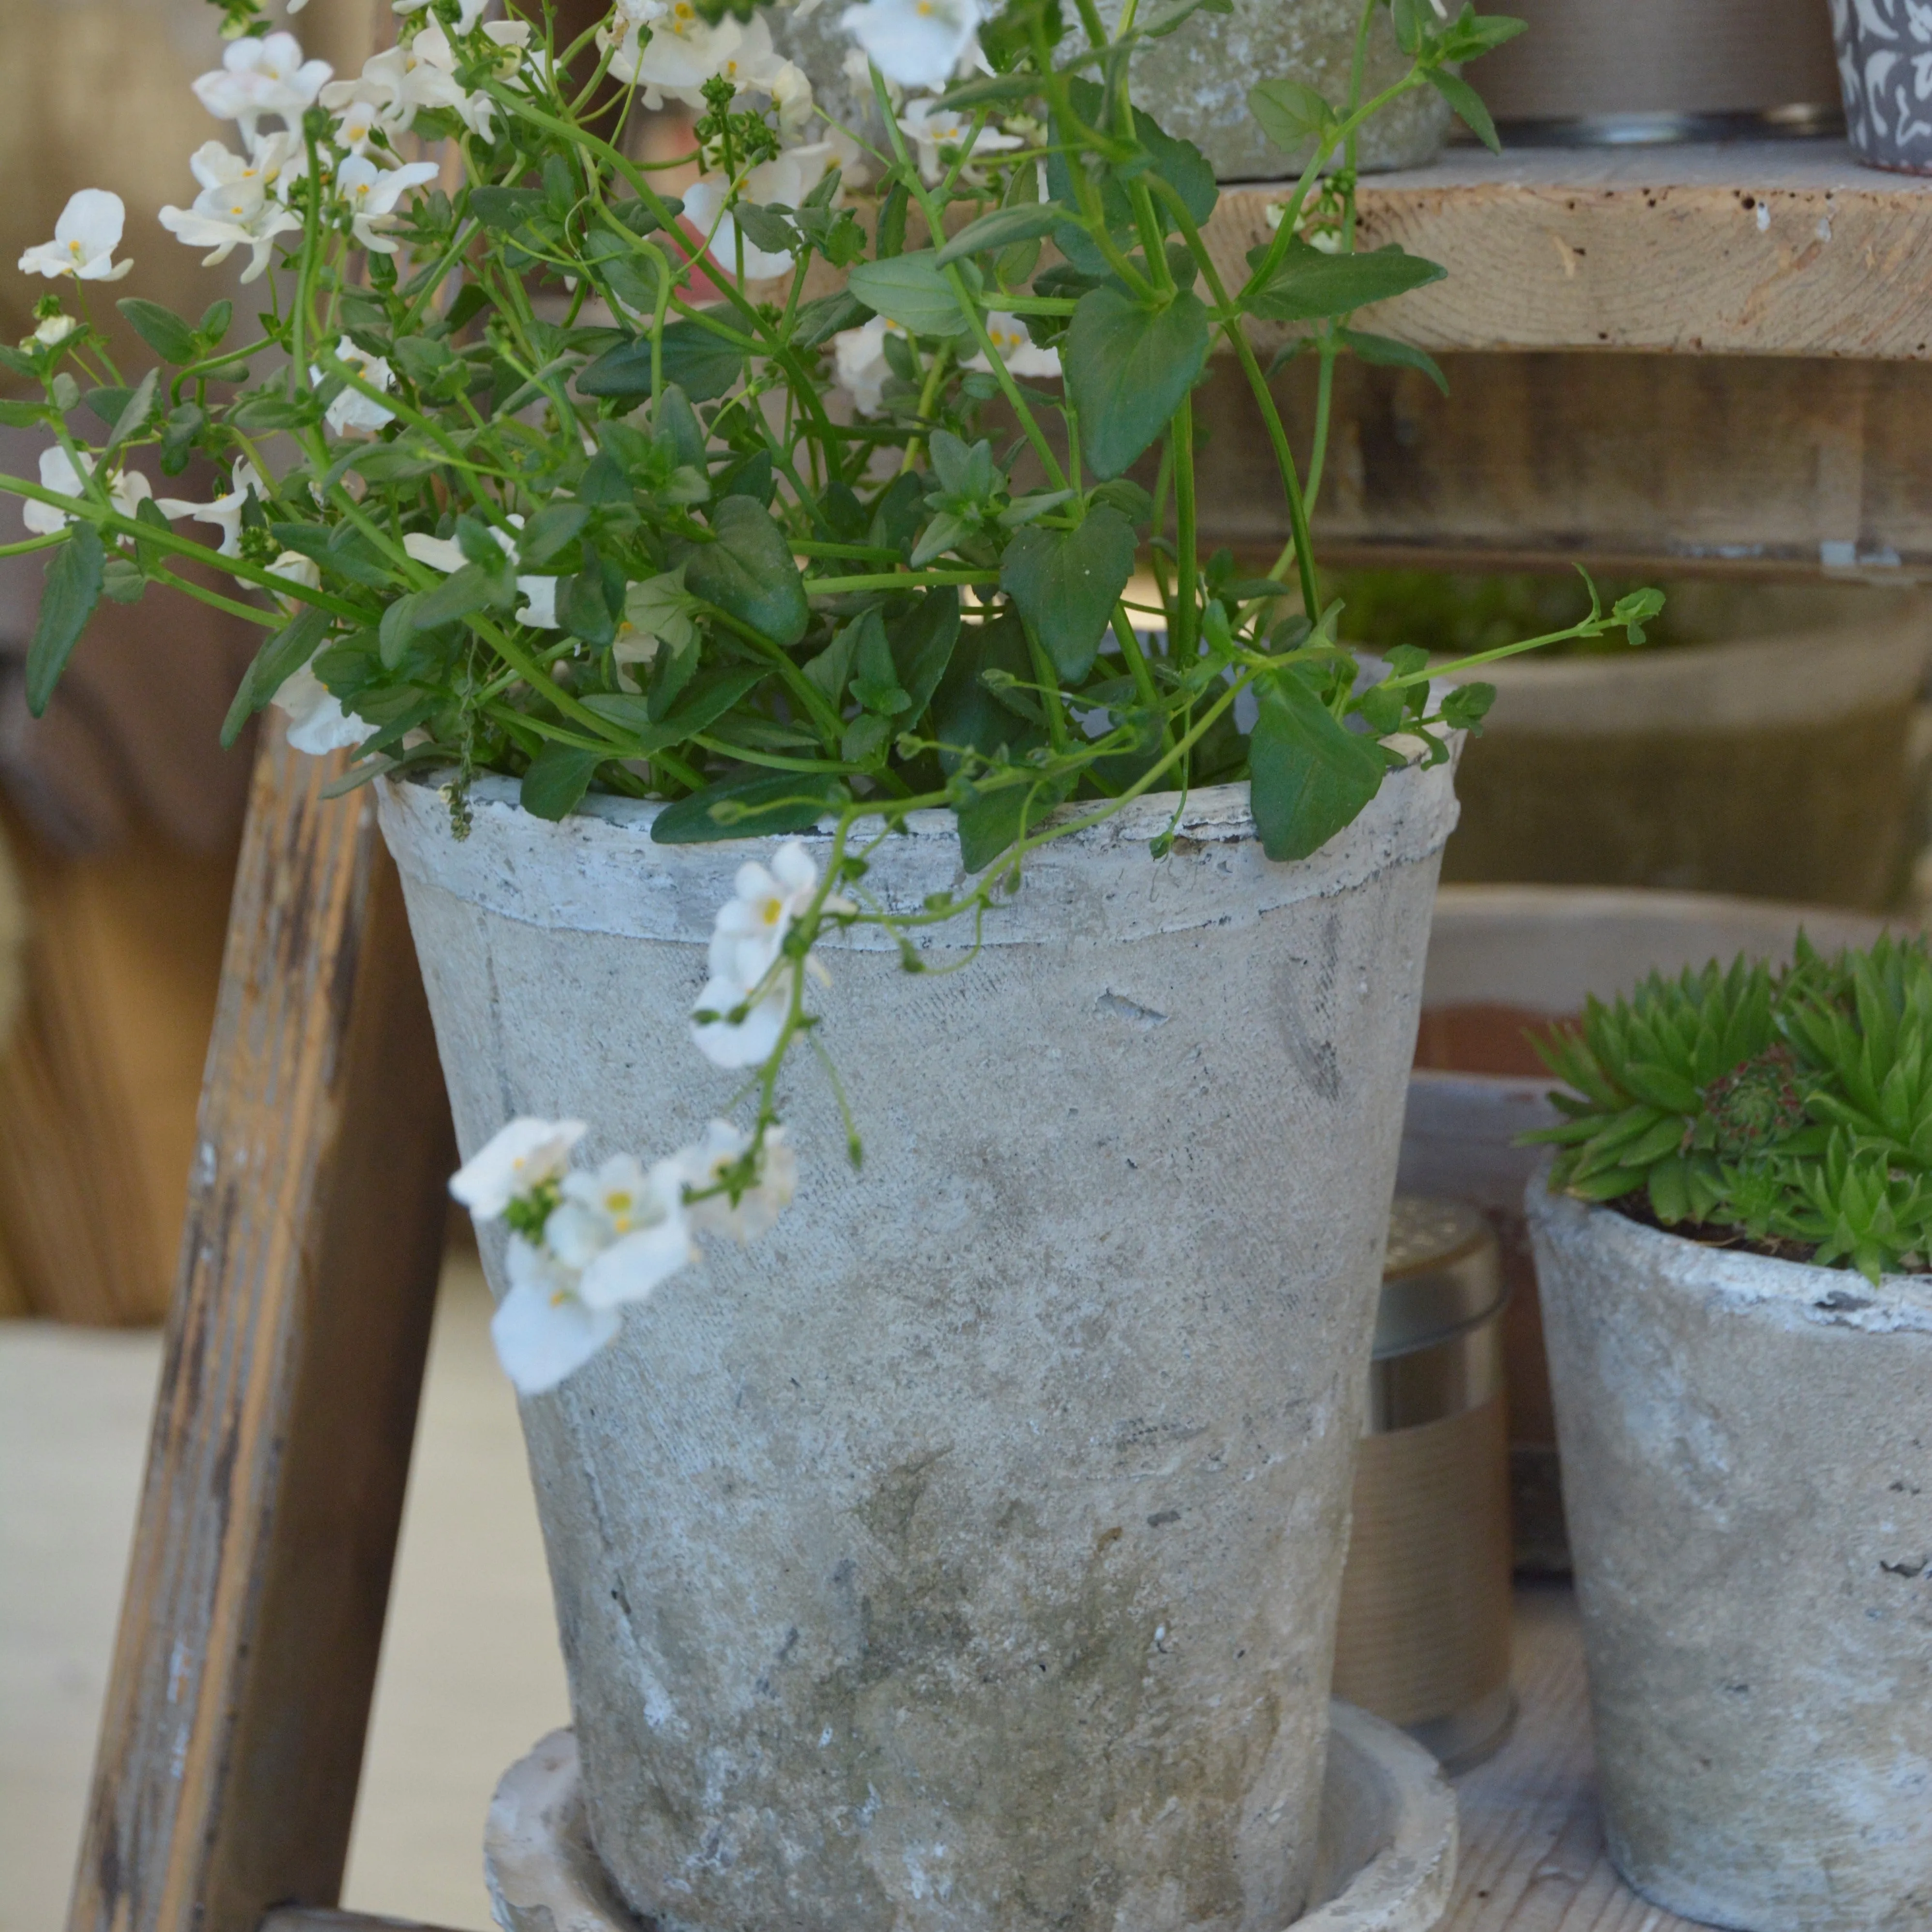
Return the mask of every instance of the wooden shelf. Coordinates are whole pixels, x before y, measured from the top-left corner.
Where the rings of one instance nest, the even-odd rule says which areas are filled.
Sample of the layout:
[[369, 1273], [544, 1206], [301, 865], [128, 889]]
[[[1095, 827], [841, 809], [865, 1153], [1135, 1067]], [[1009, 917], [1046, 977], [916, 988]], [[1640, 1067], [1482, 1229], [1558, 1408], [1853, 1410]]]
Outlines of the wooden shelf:
[[1573, 1592], [1563, 1586], [1522, 1587], [1516, 1595], [1515, 1682], [1522, 1710], [1515, 1730], [1496, 1756], [1456, 1780], [1461, 1813], [1461, 1850], [1454, 1899], [1438, 1932], [1689, 1932], [1702, 1929], [1647, 1900], [1623, 1883], [1607, 1858], [1597, 1802], [1580, 1629]]
[[[1359, 192], [1366, 247], [1393, 242], [1444, 264], [1450, 278], [1369, 314], [1368, 326], [1432, 350], [1606, 350], [1894, 360], [1932, 360], [1932, 181], [1862, 168], [1841, 140], [1808, 140], [1620, 149], [1524, 148], [1498, 156], [1460, 148], [1428, 169], [1364, 177]], [[1265, 211], [1283, 196], [1281, 184], [1226, 188], [1208, 237], [1226, 274], [1244, 274], [1245, 251], [1268, 236]]]

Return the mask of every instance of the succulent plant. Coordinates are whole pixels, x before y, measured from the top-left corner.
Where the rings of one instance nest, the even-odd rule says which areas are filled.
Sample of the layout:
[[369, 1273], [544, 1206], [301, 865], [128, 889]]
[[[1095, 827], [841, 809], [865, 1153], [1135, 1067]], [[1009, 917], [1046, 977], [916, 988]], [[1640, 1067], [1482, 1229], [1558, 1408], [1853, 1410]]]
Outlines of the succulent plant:
[[1592, 998], [1580, 1026], [1558, 1028], [1536, 1044], [1546, 1064], [1569, 1090], [1552, 1094], [1564, 1122], [1525, 1138], [1558, 1147], [1550, 1184], [1588, 1201], [1618, 1204], [1670, 1227], [1823, 1265], [1852, 1265], [1874, 1280], [1886, 1272], [1932, 1267], [1932, 958], [1924, 940], [1882, 938], [1871, 948], [1825, 959], [1801, 935], [1792, 965], [1777, 973], [1740, 958], [1726, 970], [1716, 962], [1672, 979], [1656, 974], [1609, 1005]]

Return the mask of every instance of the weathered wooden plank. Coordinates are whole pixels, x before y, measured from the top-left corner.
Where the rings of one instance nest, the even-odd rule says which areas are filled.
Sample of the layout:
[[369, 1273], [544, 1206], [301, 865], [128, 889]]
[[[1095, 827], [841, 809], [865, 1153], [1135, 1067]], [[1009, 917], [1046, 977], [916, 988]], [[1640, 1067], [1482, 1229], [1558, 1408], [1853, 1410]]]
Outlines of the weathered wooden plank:
[[440, 1072], [394, 871], [381, 847], [368, 792], [326, 802], [319, 792], [339, 764], [290, 753], [273, 731], [259, 758], [236, 891], [149, 1462], [70, 1919], [70, 1932], [252, 1932], [271, 1904], [335, 1901], [350, 1827], [436, 1278], [449, 1138]]
[[1608, 1860], [1598, 1808], [1580, 1630], [1573, 1594], [1564, 1585], [1520, 1587], [1515, 1624], [1515, 1680], [1522, 1711], [1515, 1730], [1497, 1756], [1456, 1780], [1462, 1838], [1455, 1894], [1439, 1932], [1698, 1932], [1691, 1923], [1654, 1905], [1624, 1884]]
[[383, 1916], [328, 1908], [290, 1906], [271, 1910], [262, 1919], [258, 1932], [440, 1932], [440, 1928], [415, 1922]]
[[[1851, 573], [1892, 584], [1932, 574], [1932, 364], [1581, 354], [1471, 355], [1446, 357], [1448, 398], [1417, 373], [1338, 363], [1331, 455], [1316, 520], [1324, 560], [1454, 566], [1598, 565], [1781, 574]], [[1221, 362], [1198, 396], [1198, 417], [1210, 430], [1199, 490], [1202, 528], [1211, 541], [1258, 550], [1280, 546], [1288, 534], [1280, 489], [1252, 397], [1232, 362]], [[1304, 358], [1274, 382], [1298, 450], [1306, 450], [1312, 428], [1314, 368]]]
[[[1394, 242], [1445, 266], [1450, 278], [1369, 314], [1365, 324], [1434, 350], [1594, 349], [1915, 359], [1932, 356], [1932, 182], [1859, 168], [1841, 140], [1784, 141], [1618, 149], [1455, 150], [1430, 168], [1364, 178], [1359, 196], [1366, 247]], [[1245, 276], [1244, 251], [1269, 236], [1265, 212], [1285, 196], [1280, 183], [1226, 188], [1207, 237], [1225, 274]]]

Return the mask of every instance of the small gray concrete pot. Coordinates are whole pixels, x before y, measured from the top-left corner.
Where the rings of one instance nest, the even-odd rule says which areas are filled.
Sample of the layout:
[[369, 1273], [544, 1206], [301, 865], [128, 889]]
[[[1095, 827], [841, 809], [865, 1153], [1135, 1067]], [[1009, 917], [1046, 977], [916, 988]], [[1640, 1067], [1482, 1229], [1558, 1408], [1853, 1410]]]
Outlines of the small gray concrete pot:
[[[1360, 8], [1358, 0], [1234, 0], [1229, 14], [1198, 13], [1172, 36], [1155, 41], [1136, 59], [1132, 76], [1135, 104], [1169, 134], [1200, 147], [1222, 181], [1292, 179], [1306, 163], [1306, 154], [1286, 155], [1268, 141], [1246, 106], [1248, 91], [1259, 81], [1288, 77], [1315, 88], [1336, 104], [1346, 101]], [[844, 0], [826, 0], [802, 20], [788, 7], [766, 10], [775, 44], [808, 74], [816, 99], [833, 120], [876, 141], [884, 134], [867, 82], [847, 74], [844, 63], [854, 43], [840, 24]], [[1361, 130], [1359, 165], [1371, 172], [1424, 165], [1439, 152], [1451, 120], [1448, 104], [1432, 88], [1421, 88], [1402, 98]], [[1372, 35], [1366, 82], [1370, 94], [1398, 80], [1408, 70], [1385, 13], [1380, 14]], [[1099, 0], [1099, 12], [1110, 29], [1118, 22], [1122, 0]]]
[[[1260, 854], [1243, 787], [1195, 794], [1168, 858], [1149, 854], [1177, 801], [1151, 798], [1036, 855], [1020, 893], [988, 918], [983, 954], [955, 976], [910, 976], [877, 944], [828, 946], [824, 1033], [867, 1141], [863, 1172], [850, 1171], [836, 1103], [808, 1055], [786, 1083], [803, 1180], [776, 1230], [746, 1251], [724, 1247], [628, 1315], [619, 1340], [556, 1391], [523, 1404], [598, 1852], [633, 1907], [664, 1932], [1281, 1932], [1306, 1900], [1323, 1784], [1330, 1660], [1354, 1461], [1438, 860], [1456, 811], [1448, 769], [1396, 773], [1360, 820], [1306, 863], [1274, 866]], [[729, 1106], [737, 1080], [708, 1066], [687, 1037], [713, 913], [751, 846], [654, 844], [652, 807], [603, 798], [555, 826], [519, 812], [508, 782], [477, 786], [472, 833], [459, 844], [433, 785], [392, 785], [383, 800], [464, 1149], [521, 1111], [592, 1121], [592, 1154], [670, 1151]], [[909, 907], [960, 878], [950, 814], [929, 814], [878, 852], [867, 887]], [[968, 934], [946, 932], [932, 963], [962, 963]]]
[[1539, 1174], [1526, 1198], [1542, 1291], [1609, 1845], [1618, 1870], [1648, 1898], [1691, 1919], [1743, 1932], [1915, 1932], [1932, 1924], [1932, 1281], [1892, 1277], [1875, 1289], [1859, 1275], [1708, 1248], [1550, 1192]]

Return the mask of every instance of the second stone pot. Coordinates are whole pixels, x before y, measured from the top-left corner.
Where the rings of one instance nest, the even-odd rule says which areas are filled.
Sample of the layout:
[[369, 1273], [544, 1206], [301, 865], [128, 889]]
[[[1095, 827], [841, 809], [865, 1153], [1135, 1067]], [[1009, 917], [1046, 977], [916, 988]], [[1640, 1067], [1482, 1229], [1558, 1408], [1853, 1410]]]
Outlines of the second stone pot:
[[1619, 1870], [1646, 1897], [1690, 1919], [1742, 1932], [1911, 1932], [1932, 1918], [1932, 1278], [1889, 1278], [1876, 1288], [1858, 1274], [1710, 1248], [1548, 1191], [1539, 1174], [1526, 1199], [1543, 1293], [1609, 1847]]
[[[1349, 1493], [1437, 864], [1456, 812], [1448, 767], [1395, 773], [1360, 820], [1306, 862], [1276, 866], [1262, 856], [1243, 786], [1194, 794], [1164, 859], [1150, 852], [1180, 801], [1151, 797], [1034, 856], [1021, 892], [988, 914], [981, 956], [948, 929], [917, 976], [875, 943], [826, 946], [823, 1033], [867, 1144], [863, 1172], [849, 1170], [837, 1102], [806, 1055], [784, 1088], [802, 1174], [799, 1197], [766, 1238], [668, 1283], [569, 1382], [522, 1404], [598, 1854], [633, 1907], [664, 1932], [1280, 1932], [1304, 1908], [1313, 1870]], [[712, 916], [754, 845], [654, 844], [652, 806], [600, 797], [559, 825], [521, 813], [508, 781], [484, 780], [463, 841], [433, 784], [389, 785], [382, 823], [401, 873], [462, 1146], [472, 1150], [512, 1114], [574, 1115], [595, 1124], [589, 1154], [665, 1152], [695, 1138], [738, 1084], [693, 1050], [685, 1016], [704, 982]], [[866, 889], [910, 908], [960, 878], [952, 816], [926, 813], [874, 853]]]

